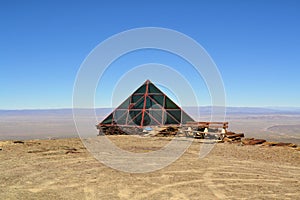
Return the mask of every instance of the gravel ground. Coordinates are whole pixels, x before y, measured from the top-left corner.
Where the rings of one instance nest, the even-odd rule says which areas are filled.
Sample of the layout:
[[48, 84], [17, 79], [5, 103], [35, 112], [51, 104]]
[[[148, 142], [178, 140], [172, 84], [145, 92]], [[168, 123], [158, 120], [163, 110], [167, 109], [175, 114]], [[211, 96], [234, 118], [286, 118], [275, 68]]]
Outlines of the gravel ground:
[[[218, 143], [204, 159], [199, 159], [199, 151], [202, 144], [199, 140], [195, 140], [186, 152], [180, 158], [170, 165], [160, 170], [148, 173], [129, 173], [121, 172], [103, 165], [92, 156], [83, 145], [80, 139], [71, 138], [69, 139], [45, 140], [29, 140], [18, 143], [11, 141], [0, 141], [0, 157], [1, 161], [0, 170], [0, 199], [242, 199], [299, 199], [300, 193], [300, 151], [294, 148], [282, 147], [244, 146], [237, 144]], [[171, 138], [162, 137], [144, 138], [129, 136], [109, 136], [108, 138], [118, 146], [123, 149], [134, 152], [143, 152], [156, 151], [169, 142]]]

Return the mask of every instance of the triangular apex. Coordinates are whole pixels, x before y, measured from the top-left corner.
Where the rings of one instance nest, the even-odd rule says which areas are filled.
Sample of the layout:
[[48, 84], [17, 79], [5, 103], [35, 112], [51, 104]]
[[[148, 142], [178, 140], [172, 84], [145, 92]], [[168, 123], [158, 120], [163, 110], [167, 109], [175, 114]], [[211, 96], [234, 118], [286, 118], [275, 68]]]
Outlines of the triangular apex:
[[175, 125], [180, 125], [185, 123], [188, 121], [195, 121], [187, 114], [177, 105], [159, 89], [149, 80], [148, 80], [142, 85], [120, 105], [98, 125], [105, 126], [137, 126], [141, 127], [148, 126]]

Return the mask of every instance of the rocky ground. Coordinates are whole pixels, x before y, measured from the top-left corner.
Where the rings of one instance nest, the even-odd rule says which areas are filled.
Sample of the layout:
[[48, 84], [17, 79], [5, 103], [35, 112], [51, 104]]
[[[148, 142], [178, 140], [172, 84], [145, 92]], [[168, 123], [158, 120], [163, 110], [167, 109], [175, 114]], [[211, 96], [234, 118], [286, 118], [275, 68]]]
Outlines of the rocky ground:
[[[0, 141], [0, 157], [1, 161], [0, 168], [0, 199], [297, 199], [300, 195], [300, 153], [299, 148], [294, 148], [278, 146], [248, 145], [221, 143], [216, 144], [210, 154], [203, 159], [199, 159], [200, 140], [195, 140], [183, 156], [169, 166], [155, 172], [138, 174], [121, 172], [107, 167], [95, 159], [85, 148], [79, 139], [72, 139], [9, 141]], [[172, 138], [164, 137], [143, 138], [123, 135], [121, 136], [106, 136], [113, 142], [122, 149], [134, 152], [146, 152], [158, 149], [169, 142]]]

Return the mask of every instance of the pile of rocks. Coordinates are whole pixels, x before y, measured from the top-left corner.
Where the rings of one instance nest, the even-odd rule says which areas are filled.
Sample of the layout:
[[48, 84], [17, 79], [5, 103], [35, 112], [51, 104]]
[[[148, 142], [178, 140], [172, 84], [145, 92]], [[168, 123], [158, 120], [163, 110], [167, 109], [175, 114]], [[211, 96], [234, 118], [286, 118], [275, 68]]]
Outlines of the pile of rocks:
[[143, 134], [143, 129], [138, 127], [129, 127], [111, 126], [97, 126], [97, 129], [99, 129], [99, 135], [139, 135]]
[[102, 126], [98, 128], [99, 130], [99, 135], [126, 135], [127, 133], [120, 128], [121, 127], [115, 126]]
[[[170, 136], [174, 136], [177, 134], [183, 136], [187, 136], [183, 134], [183, 133], [179, 131], [179, 127], [177, 126], [160, 126], [154, 127], [150, 130], [146, 131], [141, 128], [137, 127], [130, 127], [108, 126], [102, 126], [100, 127], [98, 126], [99, 131], [99, 135], [137, 135], [152, 136], [165, 137]], [[243, 138], [245, 137], [244, 133], [239, 133], [231, 132], [229, 131], [224, 134], [220, 142], [231, 143], [238, 143], [244, 145], [251, 145], [274, 146], [283, 146], [295, 148], [299, 147], [295, 144], [291, 143], [275, 142], [269, 142], [263, 139], [247, 138]], [[20, 143], [22, 142], [15, 141], [15, 143]]]
[[161, 127], [156, 136], [172, 136], [176, 135], [178, 131], [178, 127], [173, 126], [170, 126], [166, 127]]

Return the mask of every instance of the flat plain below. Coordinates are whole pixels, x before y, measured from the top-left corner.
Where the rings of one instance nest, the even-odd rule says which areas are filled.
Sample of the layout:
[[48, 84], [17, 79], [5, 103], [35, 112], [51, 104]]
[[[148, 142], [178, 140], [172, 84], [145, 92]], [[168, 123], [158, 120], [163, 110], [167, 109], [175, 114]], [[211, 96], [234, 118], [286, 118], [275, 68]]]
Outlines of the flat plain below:
[[[27, 140], [17, 143], [10, 141], [0, 141], [0, 161], [0, 199], [107, 199], [222, 199], [300, 199], [300, 151], [286, 147], [244, 146], [237, 144], [218, 143], [205, 158], [199, 159], [199, 151], [202, 144], [199, 140], [195, 140], [183, 155], [172, 164], [160, 170], [148, 173], [126, 173], [108, 167], [96, 160], [93, 156], [83, 145], [80, 139], [75, 138], [67, 139]], [[122, 149], [133, 152], [147, 152], [159, 149], [172, 139], [167, 137], [156, 137], [146, 138], [130, 136], [108, 136], [109, 139]]]

